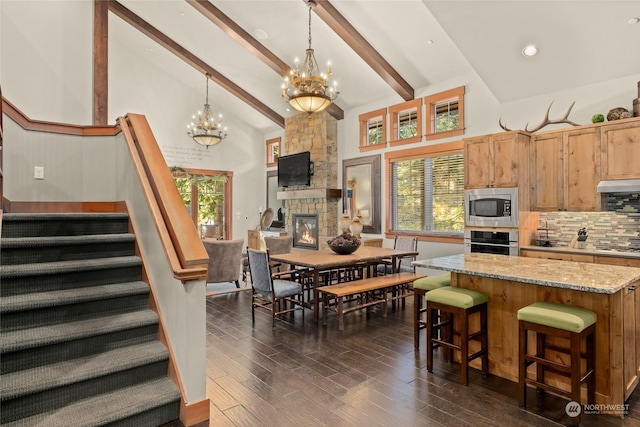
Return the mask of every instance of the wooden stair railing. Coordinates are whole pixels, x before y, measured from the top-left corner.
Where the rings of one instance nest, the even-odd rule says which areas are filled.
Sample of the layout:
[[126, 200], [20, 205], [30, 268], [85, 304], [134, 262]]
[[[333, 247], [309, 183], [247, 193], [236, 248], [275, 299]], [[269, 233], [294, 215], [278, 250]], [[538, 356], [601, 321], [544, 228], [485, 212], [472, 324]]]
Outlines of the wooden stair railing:
[[118, 118], [118, 124], [109, 126], [86, 126], [34, 120], [31, 119], [3, 97], [2, 102], [2, 112], [25, 130], [84, 136], [114, 136], [122, 131], [130, 151], [138, 174], [145, 190], [145, 194], [165, 251], [175, 278], [182, 281], [207, 279], [208, 256], [195, 227], [184, 206], [168, 168], [146, 119], [143, 115], [131, 114]]
[[144, 115], [131, 114], [117, 119], [129, 147], [135, 166], [142, 181], [143, 187], [159, 232], [161, 240], [173, 270], [174, 277], [182, 281], [206, 278], [208, 266], [208, 255], [179, 194], [167, 165]]

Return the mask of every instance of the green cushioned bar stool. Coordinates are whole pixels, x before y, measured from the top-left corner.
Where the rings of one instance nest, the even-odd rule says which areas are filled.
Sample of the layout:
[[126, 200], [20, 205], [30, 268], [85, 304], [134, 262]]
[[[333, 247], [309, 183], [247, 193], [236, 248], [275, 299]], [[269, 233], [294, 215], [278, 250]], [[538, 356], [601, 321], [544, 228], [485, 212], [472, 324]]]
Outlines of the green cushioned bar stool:
[[[462, 385], [468, 385], [468, 366], [469, 362], [479, 357], [481, 358], [481, 367], [483, 376], [488, 374], [487, 314], [488, 296], [484, 293], [468, 289], [448, 286], [439, 288], [426, 293], [427, 326], [427, 371], [432, 373], [433, 363], [433, 352], [436, 347], [441, 347], [445, 350], [454, 351], [460, 351], [461, 375], [461, 381]], [[480, 326], [478, 331], [471, 333], [469, 329], [469, 321], [471, 316], [476, 313], [480, 315]], [[480, 349], [473, 354], [469, 354], [469, 344], [472, 340], [480, 342]], [[459, 334], [453, 328], [455, 318], [459, 318]], [[457, 333], [460, 337], [460, 345], [455, 344], [453, 338]]]
[[414, 345], [415, 349], [419, 349], [420, 336], [419, 331], [425, 328], [426, 324], [426, 320], [422, 320], [422, 313], [426, 313], [426, 308], [423, 308], [423, 302], [425, 294], [430, 291], [446, 286], [450, 286], [450, 280], [451, 274], [450, 272], [438, 275], [426, 277], [418, 279], [413, 282], [414, 296]]
[[[584, 308], [549, 302], [537, 302], [518, 310], [517, 314], [519, 325], [519, 404], [521, 408], [526, 408], [526, 388], [528, 383], [540, 390], [547, 390], [576, 402], [580, 403], [582, 385], [586, 383], [587, 389], [587, 403], [595, 403], [595, 329], [597, 317], [595, 313]], [[552, 371], [557, 374], [570, 378], [570, 390], [568, 391], [545, 383], [544, 375], [546, 370]], [[546, 347], [546, 337], [558, 337], [569, 341], [569, 349], [563, 350], [557, 345], [553, 345], [554, 357], [547, 358], [545, 352], [550, 349]], [[535, 353], [529, 353], [528, 344], [528, 332], [536, 332], [536, 346]], [[586, 340], [586, 351], [584, 355], [586, 362], [584, 373], [581, 370], [581, 342]], [[536, 365], [535, 378], [528, 378], [527, 369], [532, 363]], [[557, 353], [569, 355], [569, 364], [563, 363], [561, 359], [557, 357]], [[580, 425], [580, 410], [572, 420], [572, 425]]]

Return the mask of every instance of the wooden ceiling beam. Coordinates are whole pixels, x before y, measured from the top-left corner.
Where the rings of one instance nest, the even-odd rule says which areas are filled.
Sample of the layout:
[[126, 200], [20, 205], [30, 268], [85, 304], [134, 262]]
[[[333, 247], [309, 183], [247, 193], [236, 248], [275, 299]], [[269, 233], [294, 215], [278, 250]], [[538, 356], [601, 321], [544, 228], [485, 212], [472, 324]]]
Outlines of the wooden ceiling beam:
[[[375, 71], [406, 101], [414, 99], [414, 90], [409, 84], [371, 45], [340, 13], [328, 0], [314, 0], [312, 5], [314, 12], [340, 37]], [[303, 0], [304, 4], [309, 4], [311, 0]]]
[[115, 0], [109, 0], [109, 10], [116, 15], [193, 67], [204, 74], [209, 74], [212, 80], [229, 92], [246, 103], [284, 129], [284, 118], [260, 101], [192, 53], [187, 50]]
[[107, 125], [108, 116], [108, 4], [99, 0], [94, 0], [93, 43], [93, 116], [92, 121], [93, 125]]
[[[288, 75], [291, 68], [281, 59], [263, 45], [234, 21], [207, 0], [184, 0], [188, 3], [248, 51], [267, 65], [282, 77]], [[327, 109], [328, 113], [338, 120], [344, 119], [344, 111], [333, 102]]]

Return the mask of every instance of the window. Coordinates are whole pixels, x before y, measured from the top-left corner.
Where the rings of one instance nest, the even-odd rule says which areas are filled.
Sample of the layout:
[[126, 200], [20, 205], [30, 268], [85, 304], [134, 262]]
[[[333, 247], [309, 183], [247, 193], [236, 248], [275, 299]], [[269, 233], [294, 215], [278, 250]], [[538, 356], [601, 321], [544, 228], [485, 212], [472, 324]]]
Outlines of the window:
[[386, 109], [381, 109], [369, 113], [363, 114], [359, 116], [360, 124], [360, 151], [366, 151], [373, 149], [384, 148], [386, 145]]
[[426, 236], [425, 240], [459, 241], [464, 228], [464, 173], [462, 147], [462, 142], [457, 142], [386, 153], [388, 177], [388, 207], [387, 232], [391, 234], [406, 234]]
[[232, 173], [220, 171], [183, 169], [179, 168], [171, 168], [172, 175], [183, 201], [202, 237], [229, 239], [231, 235], [231, 197]]
[[280, 137], [276, 138], [270, 139], [266, 141], [266, 150], [267, 148], [266, 159], [267, 159], [266, 164], [267, 167], [272, 167], [277, 166], [279, 156], [281, 152], [281, 138]]
[[454, 89], [425, 97], [426, 111], [426, 115], [429, 121], [426, 127], [426, 139], [431, 140], [456, 136], [464, 134], [464, 86]]
[[418, 142], [422, 140], [422, 99], [417, 99], [389, 107], [389, 112], [392, 125], [392, 135], [390, 145], [397, 145]]

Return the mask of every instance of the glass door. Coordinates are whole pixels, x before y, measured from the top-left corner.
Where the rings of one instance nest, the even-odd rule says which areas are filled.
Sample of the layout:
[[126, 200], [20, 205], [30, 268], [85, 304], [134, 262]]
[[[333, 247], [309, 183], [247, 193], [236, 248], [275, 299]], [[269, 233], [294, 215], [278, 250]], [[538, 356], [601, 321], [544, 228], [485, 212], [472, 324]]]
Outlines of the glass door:
[[172, 168], [171, 172], [182, 199], [190, 215], [202, 238], [229, 239], [232, 234], [230, 217], [232, 211], [231, 202], [231, 188], [232, 173], [224, 171], [202, 170]]

